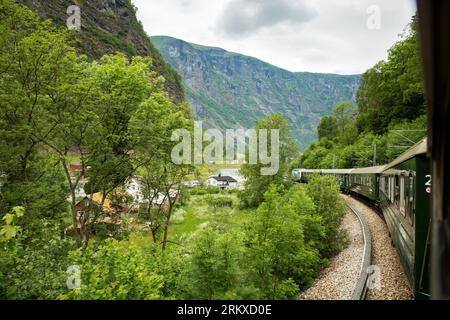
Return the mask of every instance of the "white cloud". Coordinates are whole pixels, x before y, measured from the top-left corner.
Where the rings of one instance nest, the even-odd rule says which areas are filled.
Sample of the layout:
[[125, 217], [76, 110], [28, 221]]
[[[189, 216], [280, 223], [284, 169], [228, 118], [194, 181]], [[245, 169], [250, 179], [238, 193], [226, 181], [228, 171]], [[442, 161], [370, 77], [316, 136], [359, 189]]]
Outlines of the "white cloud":
[[316, 11], [301, 1], [280, 0], [276, 1], [270, 0], [233, 0], [227, 4], [220, 16], [217, 25], [218, 32], [223, 32], [225, 35], [242, 37], [259, 31], [259, 30], [277, 26], [281, 24], [298, 26], [311, 20], [317, 15]]
[[[191, 42], [211, 46], [221, 47], [227, 50], [253, 56], [280, 67], [293, 71], [325, 72], [346, 74], [361, 73], [382, 59], [386, 59], [388, 49], [395, 43], [415, 12], [415, 0], [233, 0], [132, 0], [138, 8], [138, 17], [143, 23], [148, 35], [168, 35]], [[368, 30], [367, 25], [368, 16], [367, 9], [372, 5], [378, 5], [381, 11], [381, 28], [377, 30]]]

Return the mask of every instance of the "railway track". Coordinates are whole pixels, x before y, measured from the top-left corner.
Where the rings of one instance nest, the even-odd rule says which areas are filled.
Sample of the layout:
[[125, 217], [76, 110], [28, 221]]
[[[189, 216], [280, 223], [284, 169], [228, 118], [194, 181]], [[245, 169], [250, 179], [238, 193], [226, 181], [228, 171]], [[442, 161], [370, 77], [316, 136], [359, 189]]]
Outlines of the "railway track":
[[396, 249], [392, 246], [387, 225], [377, 212], [365, 204], [347, 195], [342, 195], [347, 204], [348, 209], [343, 221], [342, 229], [347, 233], [350, 241], [349, 246], [332, 259], [329, 266], [323, 270], [312, 286], [306, 290], [299, 296], [300, 300], [411, 300], [412, 294]]
[[352, 294], [351, 300], [364, 300], [366, 296], [367, 292], [368, 276], [369, 275], [368, 271], [371, 264], [371, 260], [372, 256], [371, 251], [372, 249], [371, 240], [372, 242], [371, 235], [367, 221], [362, 213], [358, 209], [353, 206], [349, 204], [348, 206], [355, 215], [360, 223], [362, 231], [364, 242], [364, 246], [362, 259], [359, 273], [359, 277]]
[[340, 228], [347, 235], [348, 243], [343, 250], [331, 259], [328, 266], [322, 270], [320, 275], [310, 287], [299, 295], [299, 300], [350, 300], [354, 299], [359, 300], [364, 294], [365, 290], [359, 288], [364, 288], [364, 284], [361, 279], [362, 274], [362, 270], [367, 270], [364, 261], [370, 261], [369, 254], [371, 250], [367, 247], [370, 241], [367, 229], [364, 236], [364, 217], [360, 214], [356, 213], [348, 207]]
[[[375, 281], [369, 281], [368, 269], [361, 268], [366, 273], [362, 272], [360, 277], [361, 287], [355, 287], [354, 295], [353, 299], [358, 300], [356, 289], [361, 291], [360, 299], [373, 300], [409, 300], [413, 299], [413, 294], [396, 248], [391, 243], [391, 239], [388, 228], [384, 219], [374, 209], [358, 199], [355, 199], [349, 196], [343, 196], [349, 207], [351, 207], [363, 217], [367, 222], [366, 226], [370, 232], [371, 242], [371, 257], [369, 261], [369, 265], [374, 271], [377, 270], [379, 279], [372, 279]], [[373, 284], [373, 287], [367, 288], [368, 283]], [[365, 287], [361, 286], [365, 277]]]

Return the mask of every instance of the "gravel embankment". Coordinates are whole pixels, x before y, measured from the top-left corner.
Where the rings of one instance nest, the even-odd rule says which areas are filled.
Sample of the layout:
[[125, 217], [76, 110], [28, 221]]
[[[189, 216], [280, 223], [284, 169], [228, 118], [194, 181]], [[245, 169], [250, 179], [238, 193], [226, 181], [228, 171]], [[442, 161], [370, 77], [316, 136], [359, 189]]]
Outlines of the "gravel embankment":
[[348, 196], [343, 196], [347, 202], [351, 204], [364, 215], [368, 223], [372, 238], [372, 265], [376, 266], [380, 268], [381, 277], [380, 281], [381, 289], [369, 289], [366, 300], [410, 300], [413, 298], [406, 275], [403, 270], [399, 257], [396, 250], [392, 245], [387, 226], [381, 217], [377, 214], [369, 207], [362, 203]]
[[324, 269], [319, 277], [311, 287], [298, 296], [300, 300], [346, 300], [350, 299], [360, 274], [360, 270], [364, 246], [364, 242], [360, 223], [356, 216], [349, 210], [348, 210], [341, 227], [348, 234], [349, 246], [331, 260], [330, 265]]

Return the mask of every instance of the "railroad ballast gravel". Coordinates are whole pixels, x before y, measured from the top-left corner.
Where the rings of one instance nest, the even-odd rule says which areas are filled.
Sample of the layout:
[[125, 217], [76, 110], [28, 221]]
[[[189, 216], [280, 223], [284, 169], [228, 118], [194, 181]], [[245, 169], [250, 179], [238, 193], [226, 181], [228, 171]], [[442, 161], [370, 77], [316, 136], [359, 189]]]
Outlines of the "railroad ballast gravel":
[[402, 266], [399, 256], [396, 249], [391, 243], [388, 227], [382, 218], [372, 209], [363, 203], [348, 196], [344, 196], [347, 202], [356, 207], [365, 217], [368, 223], [372, 238], [372, 265], [377, 266], [380, 270], [380, 278], [381, 290], [369, 289], [366, 299], [369, 300], [411, 300], [413, 298], [407, 277]]
[[359, 277], [364, 247], [364, 241], [360, 222], [352, 211], [348, 210], [343, 220], [341, 227], [347, 234], [349, 242], [349, 246], [332, 259], [329, 266], [322, 271], [319, 277], [312, 286], [300, 295], [300, 300], [349, 300], [351, 297]]
[[[363, 214], [368, 224], [371, 235], [372, 243], [372, 266], [378, 267], [380, 272], [380, 288], [369, 288], [366, 299], [369, 300], [410, 300], [413, 298], [406, 275], [401, 264], [397, 251], [392, 245], [387, 226], [383, 219], [372, 209], [363, 203], [348, 196], [343, 196], [348, 203], [352, 205]], [[323, 270], [320, 276], [311, 287], [300, 295], [300, 300], [345, 300], [350, 299], [353, 290], [359, 277], [363, 251], [363, 237], [360, 223], [354, 214], [349, 209], [343, 221], [342, 228], [347, 232], [350, 243], [349, 247], [344, 250], [331, 260], [330, 266]]]

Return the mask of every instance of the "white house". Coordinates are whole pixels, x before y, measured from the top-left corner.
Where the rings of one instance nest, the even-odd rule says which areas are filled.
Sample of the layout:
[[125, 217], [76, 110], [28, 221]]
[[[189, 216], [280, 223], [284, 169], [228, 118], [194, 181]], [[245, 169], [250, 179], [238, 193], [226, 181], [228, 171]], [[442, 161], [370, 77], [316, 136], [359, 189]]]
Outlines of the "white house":
[[206, 180], [206, 184], [210, 186], [217, 187], [224, 189], [234, 189], [238, 187], [238, 181], [232, 177], [228, 176], [223, 176], [220, 174], [217, 176], [213, 176], [209, 178]]

